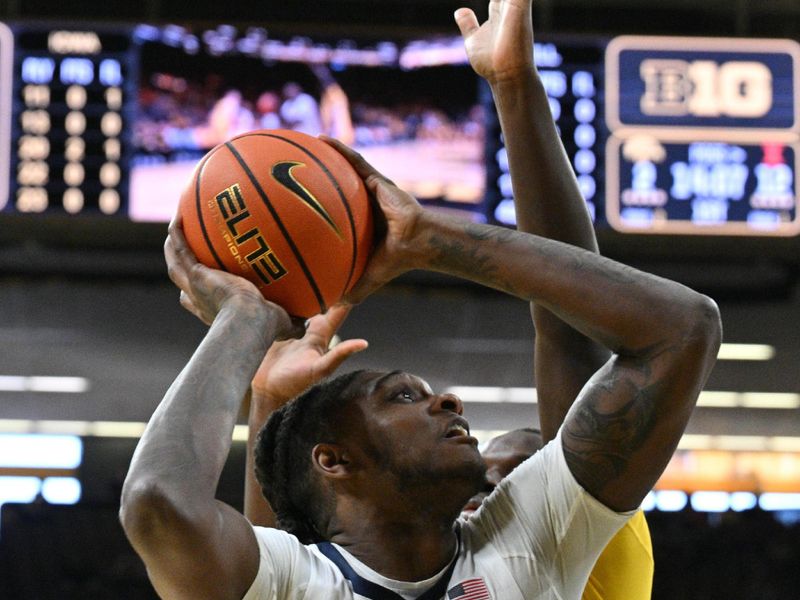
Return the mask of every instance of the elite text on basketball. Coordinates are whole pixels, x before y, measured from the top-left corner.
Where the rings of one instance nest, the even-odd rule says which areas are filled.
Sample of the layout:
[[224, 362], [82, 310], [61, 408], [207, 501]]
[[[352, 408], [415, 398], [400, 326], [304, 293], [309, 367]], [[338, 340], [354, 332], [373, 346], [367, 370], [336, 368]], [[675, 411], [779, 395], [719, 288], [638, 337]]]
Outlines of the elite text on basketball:
[[247, 207], [238, 183], [217, 194], [214, 200], [218, 208], [221, 221], [224, 226], [221, 231], [230, 251], [244, 271], [249, 266], [258, 276], [267, 285], [286, 275], [287, 271], [257, 226], [253, 225], [250, 212]]

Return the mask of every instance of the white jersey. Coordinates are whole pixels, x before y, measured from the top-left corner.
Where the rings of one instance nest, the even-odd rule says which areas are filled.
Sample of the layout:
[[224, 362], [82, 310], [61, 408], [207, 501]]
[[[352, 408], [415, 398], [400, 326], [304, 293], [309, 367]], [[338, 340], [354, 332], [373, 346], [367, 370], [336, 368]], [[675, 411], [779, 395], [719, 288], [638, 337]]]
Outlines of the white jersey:
[[[469, 519], [456, 524], [460, 540], [454, 562], [428, 580], [413, 583], [391, 580], [377, 573], [335, 544], [303, 546], [294, 536], [278, 530], [254, 527], [260, 549], [259, 571], [244, 600], [417, 600], [444, 578], [439, 591], [431, 600], [579, 600], [598, 556], [614, 534], [635, 511], [617, 514], [589, 495], [575, 480], [566, 464], [559, 436], [536, 454], [524, 462], [502, 482]], [[339, 554], [344, 563], [342, 569], [325, 555]]]

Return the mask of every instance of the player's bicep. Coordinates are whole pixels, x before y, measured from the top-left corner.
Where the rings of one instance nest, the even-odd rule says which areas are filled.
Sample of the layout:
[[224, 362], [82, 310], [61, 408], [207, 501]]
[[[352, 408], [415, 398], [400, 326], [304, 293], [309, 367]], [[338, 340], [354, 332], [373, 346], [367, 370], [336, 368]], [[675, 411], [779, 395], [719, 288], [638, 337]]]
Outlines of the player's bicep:
[[625, 511], [635, 509], [655, 483], [670, 459], [683, 432], [705, 378], [704, 363], [691, 353], [668, 350], [648, 359], [613, 356], [587, 383], [565, 421], [562, 437], [563, 450], [570, 470], [582, 487], [607, 506], [617, 511]]
[[254, 581], [259, 567], [259, 548], [252, 526], [239, 512], [221, 502], [216, 502], [214, 509], [203, 515], [195, 515], [185, 521], [177, 520], [156, 539], [150, 540], [151, 551], [142, 552], [151, 582], [162, 597], [174, 599], [192, 599], [197, 598], [241, 600]]

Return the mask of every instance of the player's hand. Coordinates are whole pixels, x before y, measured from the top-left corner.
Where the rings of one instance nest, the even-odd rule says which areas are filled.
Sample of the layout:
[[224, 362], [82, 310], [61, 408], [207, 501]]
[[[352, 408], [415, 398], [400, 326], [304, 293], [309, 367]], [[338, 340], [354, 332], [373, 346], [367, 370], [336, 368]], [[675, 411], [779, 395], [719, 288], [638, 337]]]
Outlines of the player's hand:
[[348, 357], [365, 349], [368, 345], [365, 339], [350, 339], [330, 347], [331, 341], [352, 307], [343, 305], [334, 305], [326, 313], [315, 316], [308, 320], [305, 332], [302, 338], [276, 342], [271, 346], [252, 381], [253, 402], [267, 401], [273, 410], [284, 404], [301, 393], [307, 388], [333, 373]]
[[424, 211], [415, 198], [398, 187], [374, 168], [359, 154], [337, 140], [324, 136], [319, 137], [328, 143], [346, 158], [364, 181], [377, 209], [373, 213], [378, 234], [376, 244], [363, 275], [342, 301], [349, 303], [358, 303], [373, 292], [401, 274], [417, 267], [416, 247], [413, 241], [419, 220]]
[[180, 298], [181, 305], [209, 326], [226, 303], [237, 303], [241, 307], [269, 313], [269, 320], [274, 328], [274, 339], [283, 339], [302, 336], [303, 332], [302, 321], [294, 320], [281, 307], [265, 300], [253, 284], [241, 277], [219, 270], [209, 268], [198, 262], [185, 240], [180, 213], [170, 223], [164, 249], [169, 277], [181, 291]]
[[473, 11], [468, 8], [459, 8], [454, 14], [455, 19], [464, 40], [467, 54], [473, 69], [491, 84], [512, 80], [534, 68], [533, 51], [532, 0], [489, 0], [489, 19], [481, 25]]

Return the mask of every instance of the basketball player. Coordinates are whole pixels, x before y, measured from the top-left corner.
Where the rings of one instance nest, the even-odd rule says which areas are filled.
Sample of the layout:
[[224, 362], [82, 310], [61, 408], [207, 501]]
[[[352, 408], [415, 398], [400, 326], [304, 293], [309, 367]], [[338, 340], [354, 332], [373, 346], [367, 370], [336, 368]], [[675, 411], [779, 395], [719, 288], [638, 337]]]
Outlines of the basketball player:
[[[310, 318], [304, 338], [273, 343], [253, 380], [248, 422], [249, 426], [245, 492], [245, 515], [252, 524], [263, 527], [276, 527], [275, 515], [262, 494], [256, 478], [253, 457], [258, 433], [271, 414], [306, 389], [334, 372], [338, 366], [350, 356], [366, 348], [368, 343], [362, 339], [346, 340], [329, 349], [330, 342], [346, 316], [349, 308], [337, 304], [325, 314]], [[653, 574], [652, 546], [644, 514], [640, 511], [625, 524], [604, 549], [591, 573], [583, 594], [583, 600], [645, 600], [650, 598]], [[462, 511], [462, 517], [468, 519], [500, 482], [525, 460], [543, 447], [541, 431], [531, 429], [519, 429], [494, 438], [481, 453], [487, 467], [486, 483], [483, 489], [470, 500]], [[540, 412], [546, 410], [552, 399], [545, 389], [540, 388], [538, 402]]]
[[229, 89], [222, 97], [217, 100], [211, 109], [205, 123], [196, 127], [180, 128], [169, 126], [165, 127], [162, 133], [166, 145], [173, 150], [187, 149], [200, 150], [208, 150], [230, 138], [252, 130], [256, 127], [255, 117], [242, 96], [241, 92], [235, 89]]
[[[515, 185], [514, 198], [519, 229], [597, 252], [598, 248], [591, 221], [549, 112], [547, 96], [531, 69], [526, 77], [507, 85], [494, 85], [493, 89]], [[554, 438], [573, 401], [587, 381], [609, 358], [608, 351], [561, 320], [545, 308], [533, 304], [531, 308], [537, 333], [535, 366], [538, 391], [541, 432], [520, 430], [494, 440], [483, 454], [488, 467], [487, 486], [492, 489], [521, 462]], [[328, 341], [345, 316], [338, 310], [334, 313], [312, 320], [307, 338], [273, 346], [253, 382], [254, 396], [250, 421], [252, 444], [258, 429], [270, 413], [321, 377], [329, 374], [348, 355], [363, 348], [364, 340], [353, 340], [331, 352], [326, 352]], [[584, 598], [637, 600], [650, 597], [653, 572], [652, 550], [648, 528], [642, 513], [637, 513], [608, 544], [589, 580]], [[254, 524], [274, 526], [274, 516], [258, 490], [252, 468], [247, 465], [246, 514]], [[492, 82], [493, 68], [485, 63], [478, 38], [468, 38], [467, 50], [476, 72]], [[467, 514], [477, 508], [486, 494], [482, 492], [469, 503]], [[518, 52], [523, 48], [517, 45], [507, 52]]]
[[[506, 478], [468, 522], [453, 524], [464, 503], [484, 485], [486, 472], [456, 396], [435, 393], [423, 380], [403, 372], [356, 372], [311, 389], [275, 413], [260, 439], [257, 460], [259, 479], [285, 531], [254, 529], [238, 512], [214, 500], [214, 492], [227, 452], [240, 401], [271, 343], [300, 333], [284, 310], [265, 301], [249, 281], [199, 265], [186, 247], [179, 220], [173, 222], [165, 249], [171, 277], [182, 290], [182, 304], [211, 325], [208, 335], [158, 407], [136, 451], [123, 492], [122, 520], [131, 541], [144, 560], [156, 589], [164, 596], [178, 598], [518, 598], [578, 598], [598, 554], [637, 507], [670, 458], [713, 363], [720, 341], [719, 313], [712, 301], [679, 285], [618, 264], [572, 246], [528, 234], [462, 222], [447, 215], [428, 212], [343, 145], [331, 142], [355, 167], [375, 197], [387, 229], [350, 301], [356, 302], [406, 270], [422, 268], [464, 277], [540, 305], [614, 353], [584, 387], [555, 439]], [[492, 66], [489, 78], [496, 90], [531, 72], [530, 2], [492, 1], [489, 21], [479, 28], [471, 10], [456, 13], [463, 34]], [[527, 48], [504, 57], [505, 48]]]
[[[523, 77], [512, 80], [511, 85], [493, 82], [496, 67], [487, 63], [483, 47], [485, 36], [467, 36], [467, 52], [475, 71], [490, 82], [504, 135], [515, 191], [514, 197], [518, 229], [564, 242], [598, 253], [593, 226], [552, 119], [546, 94], [531, 67]], [[536, 332], [535, 366], [541, 431], [521, 430], [496, 438], [482, 454], [487, 464], [487, 488], [492, 489], [520, 463], [554, 438], [572, 403], [588, 380], [610, 357], [608, 350], [570, 326], [545, 308], [532, 304], [531, 308]], [[320, 378], [329, 374], [349, 355], [365, 347], [364, 340], [352, 340], [330, 352], [326, 352], [328, 343], [345, 316], [338, 308], [335, 313], [315, 318], [310, 324], [308, 337], [274, 345], [253, 381], [253, 401], [250, 408], [250, 429], [244, 514], [256, 525], [274, 526], [274, 515], [260, 493], [254, 474], [252, 459], [254, 441], [260, 427], [271, 413]], [[642, 600], [650, 597], [653, 573], [652, 547], [646, 521], [641, 512], [626, 523], [604, 551], [589, 579], [584, 595], [584, 600]], [[504, 63], [519, 60], [518, 54], [526, 49], [516, 41], [497, 62]], [[487, 495], [482, 492], [472, 499], [465, 514], [471, 514]]]
[[282, 89], [283, 101], [281, 105], [279, 114], [285, 125], [291, 129], [316, 136], [323, 132], [318, 102], [311, 95], [303, 91], [302, 87], [297, 82], [287, 82]]
[[346, 93], [326, 65], [318, 64], [310, 67], [319, 82], [321, 92], [320, 93], [319, 109], [322, 131], [327, 136], [335, 138], [348, 145], [352, 145], [355, 140], [355, 130], [352, 122], [349, 99]]

